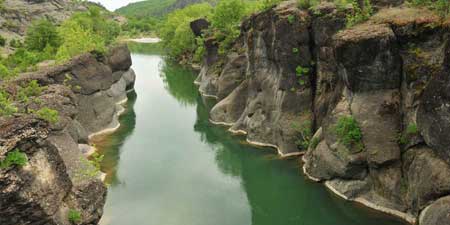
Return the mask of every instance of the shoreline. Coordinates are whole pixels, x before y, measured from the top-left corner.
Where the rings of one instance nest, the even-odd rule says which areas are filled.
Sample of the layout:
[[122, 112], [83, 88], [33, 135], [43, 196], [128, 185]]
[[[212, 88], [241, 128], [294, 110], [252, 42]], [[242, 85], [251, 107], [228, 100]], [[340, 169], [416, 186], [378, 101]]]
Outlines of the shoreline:
[[[353, 199], [350, 199], [341, 193], [337, 190], [327, 181], [323, 182], [323, 184], [326, 188], [339, 197], [346, 201], [353, 202], [357, 203], [369, 208], [401, 219], [410, 224], [416, 224], [417, 219], [411, 215], [400, 211], [380, 206], [362, 197], [358, 197]], [[249, 140], [247, 136], [245, 141], [250, 144], [255, 146], [276, 148], [277, 152], [281, 159], [298, 156], [303, 156], [306, 152], [295, 152], [283, 154], [280, 150], [278, 146], [272, 144], [268, 144]], [[231, 128], [235, 123], [220, 122], [209, 119], [209, 122], [215, 125], [225, 126], [230, 127], [227, 131], [237, 135], [247, 135], [247, 132], [243, 130], [234, 130]], [[304, 164], [302, 167], [302, 171], [306, 178], [317, 183], [321, 183], [320, 179], [315, 178], [307, 172], [305, 167], [306, 161], [304, 157], [300, 157]], [[199, 93], [204, 97], [210, 97], [218, 99], [218, 96], [208, 95], [203, 93], [199, 89]], [[194, 81], [194, 84], [199, 85], [200, 82]]]
[[131, 42], [147, 44], [158, 43], [162, 40], [161, 39], [156, 37], [155, 38], [151, 37], [143, 37], [141, 38], [133, 38], [125, 39], [125, 41], [127, 41]]

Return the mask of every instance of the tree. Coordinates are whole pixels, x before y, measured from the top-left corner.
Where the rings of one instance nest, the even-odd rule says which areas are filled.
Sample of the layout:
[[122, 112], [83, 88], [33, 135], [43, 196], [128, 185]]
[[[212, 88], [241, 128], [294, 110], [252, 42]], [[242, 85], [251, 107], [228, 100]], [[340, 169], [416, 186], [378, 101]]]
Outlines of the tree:
[[56, 49], [60, 46], [61, 41], [56, 28], [54, 24], [46, 19], [42, 19], [32, 24], [32, 26], [28, 29], [25, 40], [25, 45], [28, 50], [33, 51], [40, 51], [44, 50], [47, 46], [51, 46], [52, 48]]

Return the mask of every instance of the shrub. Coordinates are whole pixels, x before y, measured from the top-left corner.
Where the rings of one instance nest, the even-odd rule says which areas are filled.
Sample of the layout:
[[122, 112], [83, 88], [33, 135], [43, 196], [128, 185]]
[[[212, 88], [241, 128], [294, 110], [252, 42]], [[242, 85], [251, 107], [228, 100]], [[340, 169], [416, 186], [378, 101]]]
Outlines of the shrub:
[[21, 48], [23, 47], [23, 43], [19, 40], [15, 39], [12, 39], [9, 44], [11, 46], [9, 47], [16, 48]]
[[0, 169], [3, 169], [8, 168], [12, 166], [19, 166], [21, 167], [26, 165], [28, 161], [28, 159], [25, 153], [22, 153], [19, 149], [15, 149], [7, 154], [5, 158], [1, 161], [0, 162]]
[[305, 83], [306, 77], [307, 79], [307, 74], [309, 73], [309, 69], [301, 66], [297, 66], [296, 69], [296, 74], [298, 78], [298, 82], [300, 85], [304, 85]]
[[56, 49], [61, 45], [61, 41], [56, 28], [53, 23], [45, 19], [43, 19], [33, 23], [28, 30], [26, 36], [25, 41], [25, 45], [28, 50], [35, 51], [42, 51], [48, 46], [53, 47], [51, 48]]
[[69, 222], [77, 224], [76, 223], [82, 222], [81, 221], [81, 213], [78, 211], [74, 209], [70, 209], [68, 213], [68, 218]]
[[448, 16], [450, 13], [450, 2], [447, 0], [411, 0], [409, 1], [412, 5], [416, 6], [427, 7], [438, 12], [442, 17]]
[[299, 124], [293, 124], [293, 127], [294, 129], [297, 133], [297, 140], [295, 143], [300, 150], [305, 150], [309, 147], [312, 135], [311, 125], [312, 127], [312, 125], [310, 120], [306, 120]]
[[335, 127], [335, 131], [338, 137], [338, 141], [343, 144], [350, 149], [355, 149], [358, 151], [362, 151], [364, 148], [362, 141], [362, 132], [356, 120], [351, 116], [345, 116], [339, 118]]
[[262, 4], [261, 9], [264, 10], [268, 9], [274, 6], [282, 1], [283, 0], [262, 0]]
[[100, 171], [101, 167], [101, 162], [103, 161], [104, 155], [102, 155], [96, 152], [94, 152], [90, 157], [91, 164], [99, 171]]
[[7, 67], [0, 63], [0, 80], [6, 80], [14, 76], [14, 73], [9, 69]]
[[0, 116], [10, 116], [15, 113], [17, 112], [17, 108], [13, 106], [12, 102], [9, 97], [9, 95], [5, 92], [0, 90]]
[[347, 15], [347, 27], [351, 27], [357, 24], [365, 21], [368, 20], [373, 13], [373, 10], [371, 5], [370, 0], [364, 0], [364, 2], [363, 6], [359, 6], [358, 0], [353, 0], [352, 4], [353, 6], [353, 10], [354, 10], [352, 14]]
[[419, 131], [418, 130], [417, 124], [413, 123], [411, 123], [407, 126], [406, 133], [409, 135], [417, 135]]
[[2, 46], [2, 47], [6, 45], [6, 39], [2, 36], [0, 36], [0, 46]]
[[47, 107], [43, 107], [36, 112], [35, 113], [37, 117], [53, 124], [58, 122], [59, 118], [59, 114], [58, 111], [51, 109]]
[[315, 137], [311, 139], [311, 141], [310, 145], [312, 149], [315, 149], [318, 145], [320, 143], [320, 139], [316, 137]]
[[46, 88], [47, 87], [44, 87], [40, 86], [36, 80], [31, 80], [26, 86], [22, 87], [20, 87], [17, 95], [18, 99], [23, 102], [28, 103], [31, 97], [35, 97], [40, 95]]
[[304, 9], [308, 9], [316, 5], [321, 1], [319, 0], [298, 0], [298, 2], [299, 8]]

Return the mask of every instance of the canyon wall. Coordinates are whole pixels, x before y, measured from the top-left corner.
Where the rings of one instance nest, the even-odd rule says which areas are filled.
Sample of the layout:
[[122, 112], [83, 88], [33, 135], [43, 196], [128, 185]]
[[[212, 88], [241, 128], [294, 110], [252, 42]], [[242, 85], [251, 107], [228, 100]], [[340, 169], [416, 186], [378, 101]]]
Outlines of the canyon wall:
[[77, 211], [82, 215], [78, 224], [97, 224], [102, 214], [106, 193], [106, 188], [102, 181], [101, 175], [86, 158], [90, 148], [88, 144], [90, 135], [107, 130], [112, 130], [118, 126], [117, 116], [125, 109], [119, 104], [127, 100], [126, 92], [133, 89], [135, 73], [130, 69], [131, 63], [130, 52], [126, 46], [113, 47], [107, 54], [87, 53], [77, 57], [61, 65], [42, 69], [36, 72], [21, 75], [16, 79], [2, 85], [11, 96], [16, 96], [19, 88], [34, 80], [46, 88], [36, 99], [27, 103], [15, 103], [21, 112], [25, 109], [30, 111], [45, 107], [57, 110], [59, 119], [56, 123], [50, 123], [38, 118], [33, 114], [23, 114], [17, 113], [10, 117], [0, 117], [0, 159], [4, 159], [9, 152], [19, 149], [27, 155], [28, 163], [22, 167], [16, 166], [0, 169], [0, 224], [5, 225], [34, 224], [71, 224], [68, 220], [68, 211]]
[[[308, 11], [300, 9], [295, 1], [286, 2], [246, 19], [241, 26], [241, 35], [227, 55], [219, 55], [214, 37], [205, 39], [206, 53], [202, 69], [196, 81], [203, 96], [217, 98], [217, 103], [210, 112], [210, 122], [230, 126], [230, 132], [245, 134], [248, 142], [258, 145], [276, 147], [281, 156], [304, 155], [302, 164], [305, 174], [314, 181], [324, 182], [326, 186], [342, 197], [400, 217], [410, 222], [425, 225], [441, 225], [450, 224], [450, 165], [449, 134], [450, 128], [449, 67], [450, 48], [449, 23], [427, 9], [410, 8], [401, 2], [374, 1], [377, 13], [366, 22], [347, 28], [346, 21], [350, 8], [339, 8], [332, 3], [324, 2]], [[352, 118], [358, 123], [362, 138], [358, 146], [344, 144], [336, 130], [337, 122], [343, 118]], [[305, 139], [304, 127], [309, 128], [312, 135], [307, 146], [297, 141]], [[204, 21], [195, 21], [190, 25], [197, 34], [196, 23], [204, 25]]]

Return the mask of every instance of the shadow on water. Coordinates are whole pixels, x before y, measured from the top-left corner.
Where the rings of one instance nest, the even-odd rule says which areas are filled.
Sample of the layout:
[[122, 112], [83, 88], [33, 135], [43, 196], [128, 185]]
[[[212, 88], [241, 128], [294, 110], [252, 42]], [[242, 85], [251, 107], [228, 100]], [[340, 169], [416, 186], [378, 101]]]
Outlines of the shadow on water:
[[[107, 135], [95, 140], [95, 144], [98, 149], [100, 154], [104, 154], [104, 156], [101, 167], [101, 171], [105, 172], [107, 175], [105, 182], [113, 186], [120, 184], [120, 182], [116, 175], [118, 166], [120, 159], [121, 149], [127, 138], [132, 135], [136, 124], [136, 115], [133, 109], [137, 99], [137, 94], [133, 91], [127, 94], [128, 100], [126, 104], [126, 111], [120, 116], [119, 121], [121, 125], [117, 131], [112, 135]], [[109, 151], [106, 155], [105, 151]]]

